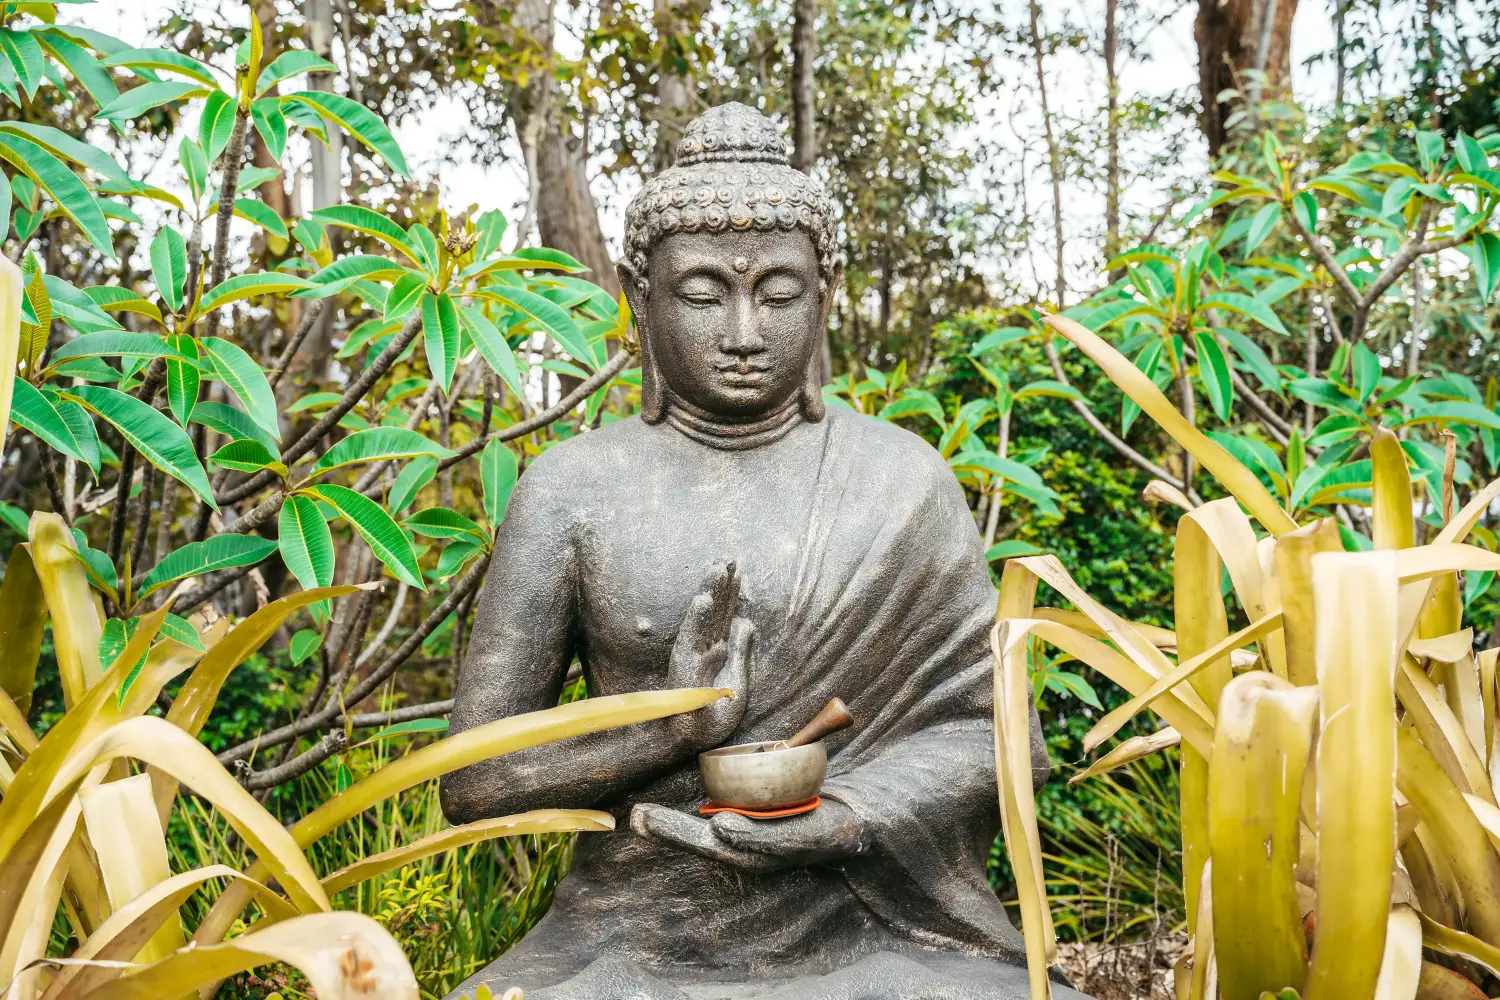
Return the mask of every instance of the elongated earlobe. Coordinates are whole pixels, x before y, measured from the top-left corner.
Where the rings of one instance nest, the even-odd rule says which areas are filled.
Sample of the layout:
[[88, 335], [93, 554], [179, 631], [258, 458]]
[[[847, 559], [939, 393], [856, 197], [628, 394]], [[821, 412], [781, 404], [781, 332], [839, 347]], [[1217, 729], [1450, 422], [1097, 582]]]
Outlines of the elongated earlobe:
[[800, 408], [804, 419], [809, 422], [820, 422], [826, 414], [826, 406], [822, 393], [821, 341], [818, 349], [814, 350], [808, 362], [803, 383], [799, 395]]
[[630, 307], [639, 344], [642, 374], [641, 387], [641, 417], [648, 424], [658, 424], [666, 415], [665, 387], [651, 347], [651, 338], [645, 321], [649, 284], [628, 261], [622, 259], [616, 266], [617, 274]]

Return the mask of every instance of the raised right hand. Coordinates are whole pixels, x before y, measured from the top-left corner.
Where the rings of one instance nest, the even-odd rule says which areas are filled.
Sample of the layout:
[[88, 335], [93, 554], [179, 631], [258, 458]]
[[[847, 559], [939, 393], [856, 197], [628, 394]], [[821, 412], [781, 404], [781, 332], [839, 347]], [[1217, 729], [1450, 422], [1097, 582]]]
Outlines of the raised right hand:
[[667, 688], [724, 687], [734, 691], [734, 699], [722, 700], [697, 711], [669, 718], [669, 732], [687, 749], [697, 753], [723, 744], [738, 726], [745, 713], [748, 694], [748, 669], [756, 637], [753, 623], [735, 615], [740, 595], [740, 583], [734, 562], [718, 562], [709, 570], [702, 589], [691, 601], [671, 650], [666, 684]]

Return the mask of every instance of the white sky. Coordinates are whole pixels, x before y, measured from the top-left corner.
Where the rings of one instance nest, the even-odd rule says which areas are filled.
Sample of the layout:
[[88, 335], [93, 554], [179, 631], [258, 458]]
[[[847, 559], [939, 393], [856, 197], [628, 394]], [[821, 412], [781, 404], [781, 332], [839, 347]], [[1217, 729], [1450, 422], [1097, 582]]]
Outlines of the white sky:
[[[476, 203], [480, 209], [500, 208], [515, 223], [525, 198], [527, 180], [516, 156], [508, 163], [486, 166], [470, 160], [440, 167], [439, 153], [470, 125], [464, 107], [450, 100], [421, 115], [421, 120], [398, 123], [393, 129], [415, 173], [437, 178], [445, 205], [454, 210]], [[1038, 224], [1027, 272], [1043, 288], [1052, 283], [1050, 202], [1041, 154], [1041, 114], [1032, 106], [1034, 86], [1029, 63], [997, 67], [1016, 86], [1004, 89], [983, 113], [975, 131], [988, 136], [1007, 135], [1016, 147], [1027, 144], [1027, 207]], [[1196, 86], [1197, 70], [1192, 30], [1196, 3], [1188, 2], [1143, 38], [1143, 58], [1121, 63], [1122, 95], [1162, 95]], [[1297, 99], [1316, 104], [1332, 100], [1332, 69], [1326, 63], [1309, 71], [1301, 65], [1306, 56], [1331, 48], [1333, 34], [1326, 0], [1301, 0], [1293, 29], [1293, 87]], [[1064, 51], [1051, 58], [1048, 68], [1050, 98], [1060, 120], [1081, 120], [1096, 115], [1104, 96], [1103, 68], [1096, 55]], [[137, 45], [160, 44], [148, 36], [151, 27], [162, 22], [174, 5], [154, 0], [101, 0], [89, 8], [63, 7], [64, 21], [76, 18]], [[1070, 240], [1069, 269], [1081, 272], [1073, 283], [1088, 284], [1100, 261], [1091, 255], [1090, 237], [1102, 226], [1102, 195], [1094, 182], [1080, 181], [1069, 184], [1065, 230]], [[1101, 0], [1050, 0], [1044, 7], [1044, 30], [1071, 24], [1097, 36], [1103, 30]], [[627, 177], [616, 188], [596, 183], [606, 235], [618, 246], [625, 202], [636, 184]], [[1149, 216], [1161, 208], [1164, 179], [1148, 178], [1126, 190], [1127, 208]], [[1205, 155], [1197, 136], [1179, 153], [1184, 172], [1200, 171]], [[1026, 7], [1022, 0], [999, 0], [1003, 14], [1024, 24]], [[169, 187], [177, 167], [168, 157], [156, 169], [152, 179]], [[996, 270], [1002, 262], [980, 262], [982, 268]], [[564, 32], [558, 46], [565, 51], [570, 44]], [[231, 16], [248, 17], [248, 11], [241, 7]], [[1139, 4], [1149, 12], [1153, 0]]]

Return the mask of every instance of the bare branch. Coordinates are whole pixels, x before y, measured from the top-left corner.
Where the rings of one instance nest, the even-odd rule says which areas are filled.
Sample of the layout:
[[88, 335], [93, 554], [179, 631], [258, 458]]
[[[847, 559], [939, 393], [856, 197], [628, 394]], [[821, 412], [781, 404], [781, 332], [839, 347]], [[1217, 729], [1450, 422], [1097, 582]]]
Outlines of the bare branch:
[[212, 285], [216, 286], [223, 281], [228, 264], [228, 237], [238, 183], [242, 168], [250, 115], [249, 107], [237, 106], [234, 124], [223, 154], [222, 180], [216, 214], [216, 229], [211, 272]]
[[[1070, 403], [1089, 427], [1102, 439], [1121, 455], [1147, 473], [1180, 489], [1185, 488], [1181, 480], [1134, 449], [1105, 426], [1087, 405], [1075, 399], [1069, 399]], [[1056, 380], [1065, 385], [1071, 386], [1063, 370], [1051, 333], [1044, 336], [1044, 347]]]
[[480, 586], [490, 561], [490, 555], [477, 560], [437, 606], [402, 644], [338, 703], [317, 712], [298, 722], [269, 731], [220, 753], [217, 759], [227, 767], [257, 751], [280, 746], [307, 734], [341, 723], [347, 714], [344, 708], [356, 706], [386, 682], [461, 603], [470, 591]]
[[1357, 307], [1361, 301], [1361, 294], [1338, 261], [1330, 248], [1320, 239], [1306, 229], [1296, 217], [1295, 213], [1289, 213], [1288, 217], [1298, 236], [1328, 273], [1343, 294]]
[[634, 354], [627, 348], [618, 352], [597, 372], [553, 406], [528, 419], [498, 431], [485, 433], [458, 448], [453, 456], [442, 461], [439, 465], [439, 470], [447, 469], [468, 457], [481, 451], [490, 440], [509, 441], [526, 435], [563, 417], [577, 405], [627, 367]]
[[[289, 466], [313, 448], [319, 439], [336, 425], [369, 391], [402, 354], [421, 330], [421, 315], [415, 310], [401, 330], [387, 346], [347, 389], [339, 401], [305, 434], [285, 450], [281, 461]], [[275, 472], [263, 471], [215, 499], [221, 504], [237, 502], [275, 481]]]
[[336, 729], [327, 733], [309, 750], [275, 767], [256, 772], [243, 768], [240, 775], [241, 782], [247, 790], [255, 791], [271, 788], [301, 776], [331, 757], [343, 751], [348, 745], [347, 737], [343, 729]]
[[304, 308], [302, 318], [298, 326], [286, 343], [281, 353], [274, 362], [274, 372], [268, 379], [270, 388], [275, 391], [302, 343], [315, 327], [330, 304], [331, 299], [320, 299]]

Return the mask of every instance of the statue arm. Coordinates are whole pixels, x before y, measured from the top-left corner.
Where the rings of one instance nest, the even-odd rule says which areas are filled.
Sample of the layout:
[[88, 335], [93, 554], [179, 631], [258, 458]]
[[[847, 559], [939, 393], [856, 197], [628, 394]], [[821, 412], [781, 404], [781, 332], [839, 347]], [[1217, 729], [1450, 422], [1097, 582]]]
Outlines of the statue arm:
[[[450, 732], [455, 734], [498, 719], [553, 707], [558, 703], [577, 644], [578, 561], [564, 512], [546, 510], [547, 488], [527, 490], [524, 476], [496, 540], [496, 553], [477, 607], [469, 656], [457, 680]], [[539, 808], [586, 808], [608, 803], [707, 748], [718, 745], [738, 725], [746, 700], [741, 697], [683, 716], [598, 732], [481, 761], [445, 776], [440, 783], [442, 808], [452, 823], [462, 823]], [[715, 566], [682, 623], [665, 687], [725, 686], [743, 692], [747, 661], [753, 649], [753, 629], [732, 614], [739, 595], [733, 566]]]

